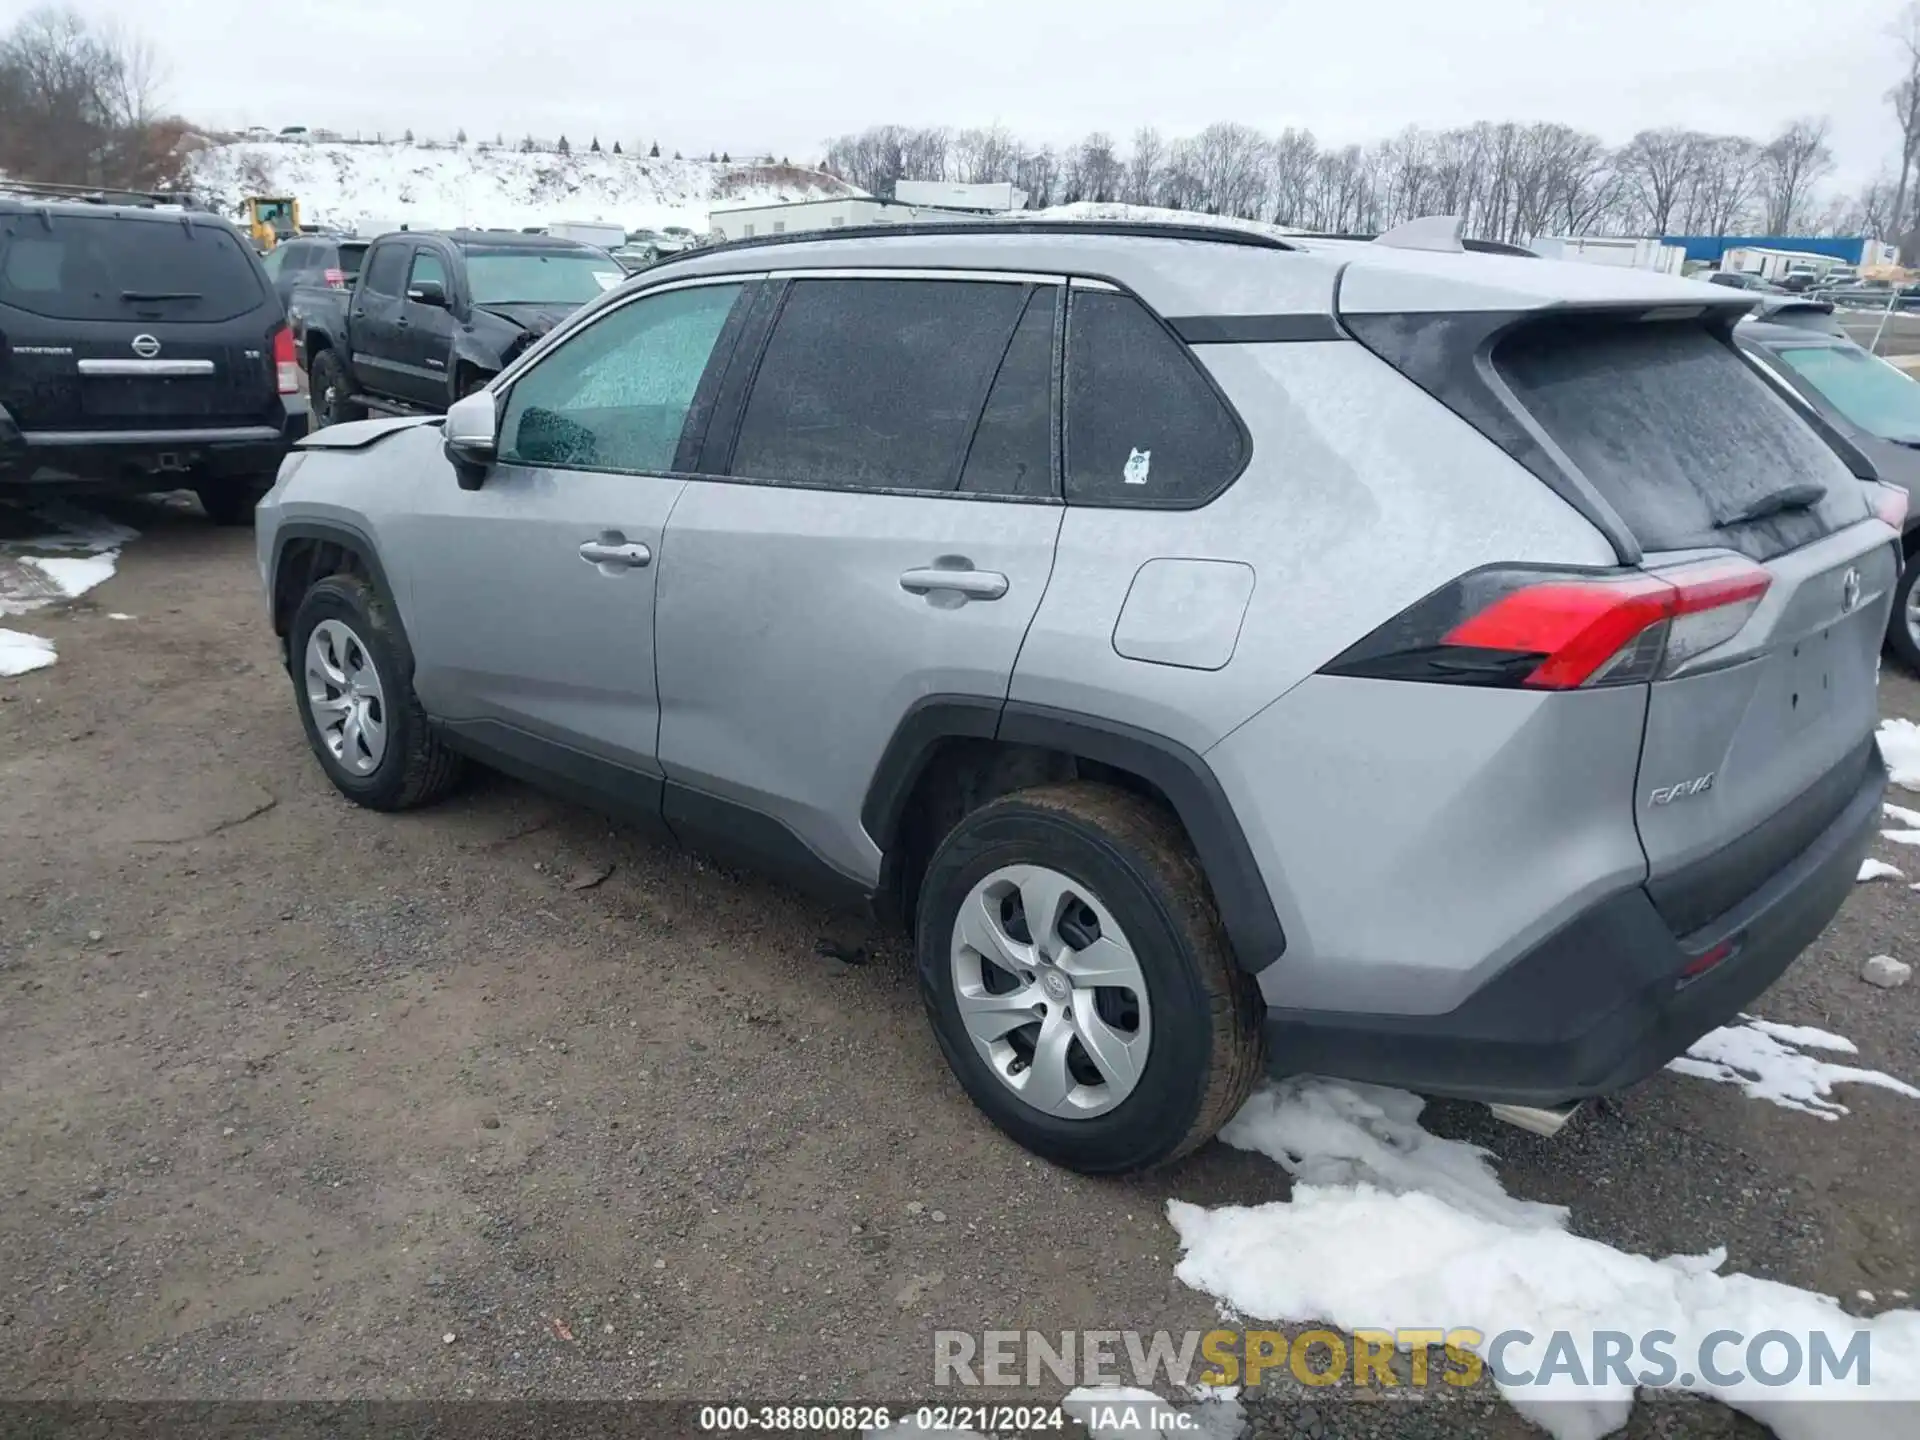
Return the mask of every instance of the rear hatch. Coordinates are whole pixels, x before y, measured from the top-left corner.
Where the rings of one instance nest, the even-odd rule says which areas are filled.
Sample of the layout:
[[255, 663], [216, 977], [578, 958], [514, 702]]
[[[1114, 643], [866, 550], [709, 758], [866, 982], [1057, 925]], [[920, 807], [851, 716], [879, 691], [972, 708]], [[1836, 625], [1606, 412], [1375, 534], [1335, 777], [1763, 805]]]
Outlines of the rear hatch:
[[1523, 327], [1494, 347], [1491, 362], [1518, 402], [1616, 512], [1645, 552], [1642, 569], [1683, 576], [1703, 553], [1723, 556], [1722, 575], [1755, 569], [1752, 597], [1672, 622], [1676, 637], [1696, 625], [1691, 658], [1667, 661], [1650, 687], [1636, 811], [1655, 901], [1678, 934], [1703, 926], [1806, 848], [1863, 783], [1877, 717], [1877, 664], [1898, 566], [1887, 529], [1870, 520], [1864, 489], [1839, 458], [1745, 362], [1717, 326], [1584, 316]]
[[[1865, 486], [1733, 347], [1730, 326], [1744, 307], [1738, 294], [1646, 276], [1609, 278], [1597, 268], [1488, 257], [1449, 257], [1472, 274], [1450, 309], [1435, 259], [1420, 257], [1417, 275], [1370, 277], [1356, 264], [1343, 281], [1342, 318], [1357, 338], [1482, 431], [1590, 518], [1614, 542], [1623, 562], [1613, 573], [1554, 573], [1518, 566], [1472, 575], [1424, 605], [1434, 620], [1411, 614], [1343, 663], [1367, 673], [1539, 688], [1639, 685], [1648, 702], [1633, 806], [1655, 903], [1677, 935], [1698, 930], [1761, 885], [1829, 825], [1868, 777], [1876, 717], [1877, 664], [1898, 566], [1893, 533], [1871, 513]], [[1468, 665], [1473, 678], [1438, 673]]]
[[226, 427], [274, 423], [278, 406], [274, 335], [283, 323], [281, 307], [243, 243], [229, 228], [177, 214], [104, 210], [94, 213], [51, 208], [0, 216], [0, 403], [23, 431], [103, 431]]

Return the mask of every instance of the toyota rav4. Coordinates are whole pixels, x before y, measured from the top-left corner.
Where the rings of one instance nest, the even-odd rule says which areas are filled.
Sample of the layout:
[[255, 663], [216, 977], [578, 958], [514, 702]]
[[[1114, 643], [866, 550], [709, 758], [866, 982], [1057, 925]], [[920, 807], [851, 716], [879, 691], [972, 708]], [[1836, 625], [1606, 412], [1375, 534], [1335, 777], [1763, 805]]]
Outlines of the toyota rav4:
[[318, 432], [287, 460], [258, 517], [259, 560], [304, 731], [329, 780], [357, 804], [391, 811], [432, 801], [474, 758], [824, 891], [877, 903], [910, 923], [926, 1010], [949, 1064], [977, 1105], [1024, 1146], [1084, 1171], [1123, 1172], [1183, 1155], [1229, 1118], [1262, 1070], [1321, 1072], [1537, 1112], [1638, 1081], [1754, 999], [1827, 924], [1855, 880], [1885, 784], [1875, 741], [1877, 659], [1891, 604], [1903, 494], [1856, 474], [1739, 355], [1730, 333], [1752, 296], [1662, 276], [1468, 251], [1429, 233], [1285, 242], [1217, 230], [1033, 223], [916, 226], [725, 245], [648, 268], [574, 316], [441, 419], [367, 421]]

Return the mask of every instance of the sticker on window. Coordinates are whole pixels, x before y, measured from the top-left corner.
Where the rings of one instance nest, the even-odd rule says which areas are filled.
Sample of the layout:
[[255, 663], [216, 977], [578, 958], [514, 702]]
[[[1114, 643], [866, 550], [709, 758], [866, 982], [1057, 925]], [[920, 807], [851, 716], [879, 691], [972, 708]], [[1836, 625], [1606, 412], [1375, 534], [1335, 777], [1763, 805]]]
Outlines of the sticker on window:
[[1148, 481], [1151, 457], [1151, 452], [1130, 447], [1130, 453], [1123, 470], [1124, 482], [1130, 485], [1145, 485]]
[[593, 272], [595, 279], [603, 291], [612, 289], [625, 278], [620, 271], [612, 272]]

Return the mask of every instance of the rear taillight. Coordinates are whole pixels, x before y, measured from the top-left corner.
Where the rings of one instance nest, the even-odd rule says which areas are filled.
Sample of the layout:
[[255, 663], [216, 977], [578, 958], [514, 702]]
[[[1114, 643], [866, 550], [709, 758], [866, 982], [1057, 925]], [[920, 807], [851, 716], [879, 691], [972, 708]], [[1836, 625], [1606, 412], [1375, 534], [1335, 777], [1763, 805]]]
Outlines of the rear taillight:
[[289, 327], [283, 325], [275, 330], [272, 339], [272, 349], [278, 393], [282, 395], [297, 394], [299, 382], [293, 334]]
[[1872, 501], [1873, 513], [1898, 533], [1902, 531], [1909, 506], [1909, 494], [1904, 488], [1883, 483], [1878, 483]]
[[324, 271], [324, 283], [331, 288], [345, 288], [345, 272], [337, 268], [329, 268]]
[[1744, 625], [1771, 583], [1767, 570], [1744, 560], [1729, 557], [1650, 572], [1561, 572], [1519, 567], [1497, 567], [1470, 573], [1404, 611], [1325, 667], [1328, 673], [1458, 684], [1556, 690], [1647, 682], [1731, 639]]

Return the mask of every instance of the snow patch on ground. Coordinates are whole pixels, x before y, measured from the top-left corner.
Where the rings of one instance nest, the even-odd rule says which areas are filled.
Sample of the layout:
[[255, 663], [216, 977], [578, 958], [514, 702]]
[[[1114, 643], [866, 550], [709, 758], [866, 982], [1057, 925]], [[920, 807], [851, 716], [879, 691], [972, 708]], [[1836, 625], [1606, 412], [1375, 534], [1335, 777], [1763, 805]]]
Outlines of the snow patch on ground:
[[[1898, 717], [1882, 719], [1877, 732], [1882, 754], [1888, 764], [1892, 783], [1909, 790], [1920, 791], [1920, 724]], [[1906, 816], [1895, 816], [1903, 821]]]
[[1835, 1085], [1863, 1083], [1920, 1100], [1920, 1089], [1882, 1072], [1834, 1064], [1802, 1052], [1810, 1047], [1854, 1055], [1857, 1047], [1844, 1038], [1809, 1027], [1788, 1026], [1742, 1016], [1741, 1023], [1711, 1031], [1691, 1046], [1687, 1055], [1671, 1061], [1667, 1069], [1689, 1076], [1739, 1086], [1751, 1097], [1832, 1120], [1849, 1111], [1830, 1097]]
[[1885, 803], [1882, 808], [1886, 817], [1910, 828], [1920, 828], [1920, 812], [1889, 803]]
[[58, 501], [38, 503], [27, 510], [12, 506], [0, 507], [0, 535], [8, 532], [25, 537], [0, 541], [0, 615], [22, 615], [71, 599], [99, 585], [114, 574], [120, 547], [137, 536], [138, 531]]
[[217, 144], [190, 157], [185, 183], [230, 215], [244, 195], [291, 195], [300, 201], [303, 222], [347, 229], [405, 223], [415, 228], [544, 226], [560, 221], [608, 221], [630, 229], [682, 225], [704, 236], [711, 208], [863, 194], [830, 175], [800, 166], [677, 160], [582, 150], [569, 155], [472, 144], [356, 143], [283, 143], [267, 141]]
[[1883, 838], [1898, 843], [1908, 845], [1920, 845], [1920, 829], [1904, 831], [1886, 830], [1882, 831]]
[[108, 552], [104, 554], [81, 557], [23, 556], [22, 563], [43, 572], [67, 598], [77, 597], [112, 577], [116, 570], [117, 552]]
[[52, 665], [57, 657], [54, 644], [45, 638], [6, 628], [0, 628], [0, 677], [15, 676]]
[[[1167, 1208], [1183, 1252], [1175, 1272], [1182, 1281], [1246, 1314], [1275, 1322], [1321, 1321], [1351, 1329], [1438, 1318], [1494, 1336], [1523, 1329], [1538, 1338], [1505, 1349], [1509, 1367], [1538, 1374], [1552, 1333], [1570, 1332], [1581, 1356], [1592, 1356], [1594, 1331], [1673, 1332], [1678, 1381], [1748, 1412], [1789, 1440], [1826, 1440], [1902, 1433], [1909, 1413], [1890, 1408], [1796, 1403], [1842, 1390], [1714, 1384], [1687, 1368], [1713, 1330], [1823, 1332], [1838, 1356], [1862, 1329], [1870, 1335], [1873, 1398], [1920, 1399], [1920, 1311], [1893, 1311], [1866, 1322], [1847, 1315], [1832, 1298], [1745, 1275], [1720, 1275], [1725, 1252], [1652, 1260], [1566, 1232], [1563, 1210], [1512, 1199], [1499, 1190], [1484, 1152], [1417, 1131], [1418, 1098], [1308, 1078], [1263, 1086], [1235, 1125], [1274, 1140], [1295, 1180], [1291, 1201], [1211, 1209], [1173, 1200]], [[1515, 1408], [1560, 1440], [1595, 1440], [1626, 1422], [1636, 1389], [1608, 1375], [1586, 1384], [1556, 1373], [1546, 1385], [1499, 1387]], [[1775, 1026], [1831, 1049], [1840, 1038], [1800, 1027]], [[1776, 1044], [1774, 1035], [1749, 1029], [1753, 1037]], [[1333, 1184], [1302, 1177], [1344, 1176]]]
[[1903, 872], [1888, 863], [1869, 857], [1862, 860], [1856, 882], [1866, 882], [1884, 878], [1903, 879]]

